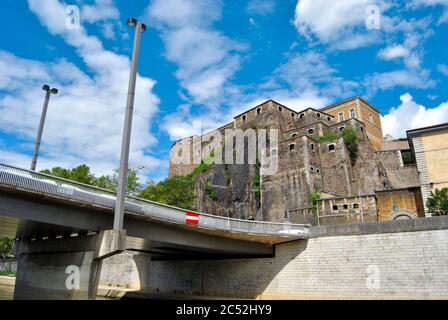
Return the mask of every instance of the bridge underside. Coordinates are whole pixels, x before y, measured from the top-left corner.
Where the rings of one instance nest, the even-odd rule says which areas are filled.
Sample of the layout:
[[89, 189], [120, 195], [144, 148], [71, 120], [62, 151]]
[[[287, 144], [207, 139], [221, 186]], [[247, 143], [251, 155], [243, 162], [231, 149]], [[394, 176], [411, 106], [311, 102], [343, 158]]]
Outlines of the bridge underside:
[[[127, 233], [126, 242], [126, 250], [142, 252], [151, 255], [153, 260], [190, 259], [197, 259], [261, 257], [274, 256], [274, 245], [279, 239], [267, 239], [266, 243], [253, 241], [252, 236], [247, 234], [248, 239], [242, 239], [241, 235], [232, 234], [220, 235], [214, 230], [195, 229], [180, 225], [176, 225], [165, 223], [136, 215], [125, 214], [124, 227]], [[10, 192], [0, 189], [0, 234], [12, 236], [15, 234], [17, 238], [26, 240], [63, 238], [85, 235], [111, 229], [113, 225], [113, 212], [99, 208], [82, 207], [78, 204], [22, 193]]]

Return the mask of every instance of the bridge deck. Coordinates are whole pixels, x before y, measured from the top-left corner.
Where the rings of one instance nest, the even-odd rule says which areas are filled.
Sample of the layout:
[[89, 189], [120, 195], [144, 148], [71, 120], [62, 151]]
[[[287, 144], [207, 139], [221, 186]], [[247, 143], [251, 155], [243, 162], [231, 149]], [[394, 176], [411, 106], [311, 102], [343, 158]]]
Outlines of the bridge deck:
[[[127, 196], [125, 207], [125, 220], [130, 217], [172, 226], [186, 230], [231, 238], [272, 244], [306, 238], [308, 233], [308, 226], [295, 224], [257, 221], [235, 219], [202, 213], [195, 213], [198, 217], [197, 224], [188, 223], [186, 217], [188, 210]], [[65, 205], [82, 207], [112, 213], [115, 206], [115, 194], [110, 191], [78, 183], [64, 179], [7, 165], [0, 164], [0, 188], [8, 193], [28, 196], [36, 200], [43, 199]]]

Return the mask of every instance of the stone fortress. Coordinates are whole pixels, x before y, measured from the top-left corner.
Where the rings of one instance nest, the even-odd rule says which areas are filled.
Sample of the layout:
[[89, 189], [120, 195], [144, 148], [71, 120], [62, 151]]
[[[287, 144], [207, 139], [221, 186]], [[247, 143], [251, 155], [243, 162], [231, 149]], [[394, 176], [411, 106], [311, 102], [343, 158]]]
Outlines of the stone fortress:
[[[278, 169], [274, 175], [262, 175], [258, 165], [232, 164], [216, 164], [209, 170], [200, 174], [195, 181], [197, 211], [238, 218], [271, 221], [290, 221], [296, 223], [309, 223], [315, 225], [335, 224], [368, 221], [378, 221], [417, 217], [425, 215], [420, 188], [419, 174], [408, 141], [404, 139], [393, 140], [391, 136], [383, 137], [380, 111], [361, 97], [354, 97], [320, 109], [308, 108], [298, 112], [273, 100], [269, 100], [234, 117], [234, 121], [218, 129], [222, 134], [227, 129], [279, 129], [278, 150], [270, 149], [271, 154], [278, 152]], [[190, 174], [198, 165], [191, 162], [175, 164], [170, 160], [170, 176]], [[201, 147], [205, 149], [210, 138], [206, 133], [202, 137], [192, 136], [173, 143], [171, 160], [176, 146], [187, 143], [191, 146], [194, 139], [200, 139]], [[341, 134], [346, 127], [356, 130], [356, 153], [351, 150]]]

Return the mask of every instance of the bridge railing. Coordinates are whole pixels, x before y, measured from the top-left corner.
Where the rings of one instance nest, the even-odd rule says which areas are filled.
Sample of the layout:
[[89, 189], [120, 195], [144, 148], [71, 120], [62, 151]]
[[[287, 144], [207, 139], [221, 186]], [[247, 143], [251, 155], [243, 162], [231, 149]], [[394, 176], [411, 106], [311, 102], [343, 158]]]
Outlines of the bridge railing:
[[[45, 195], [51, 195], [58, 197], [112, 209], [115, 207], [115, 198], [116, 194], [112, 191], [84, 184], [42, 173], [32, 171], [4, 164], [0, 164], [0, 184], [20, 189], [27, 190]], [[219, 216], [203, 213], [198, 213], [198, 226], [204, 228], [267, 235], [290, 236], [305, 237], [308, 231], [307, 225], [246, 220], [237, 219]], [[126, 212], [131, 212], [141, 214], [157, 220], [181, 224], [186, 224], [186, 217], [188, 210], [183, 209], [151, 201], [130, 196], [126, 196], [125, 207]]]

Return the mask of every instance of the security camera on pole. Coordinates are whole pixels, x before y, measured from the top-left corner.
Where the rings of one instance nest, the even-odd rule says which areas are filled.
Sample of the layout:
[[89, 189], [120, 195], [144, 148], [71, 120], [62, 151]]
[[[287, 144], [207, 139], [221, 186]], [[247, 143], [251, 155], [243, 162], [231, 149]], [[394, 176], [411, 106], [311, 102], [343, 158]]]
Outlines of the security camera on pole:
[[124, 211], [125, 197], [127, 182], [129, 155], [131, 131], [134, 101], [136, 80], [136, 73], [140, 43], [141, 34], [146, 30], [146, 25], [134, 18], [129, 18], [127, 24], [132, 27], [136, 27], [135, 32], [133, 49], [128, 91], [126, 110], [124, 124], [119, 173], [118, 185], [115, 209], [114, 221], [113, 230], [123, 230]]
[[38, 157], [41, 140], [47, 112], [50, 96], [50, 94], [55, 94], [55, 96], [58, 92], [58, 89], [54, 88], [50, 88], [50, 86], [46, 84], [42, 86], [42, 89], [47, 92], [46, 93], [43, 107], [40, 120], [38, 131], [35, 144], [34, 152], [31, 164], [31, 170], [35, 172]]

